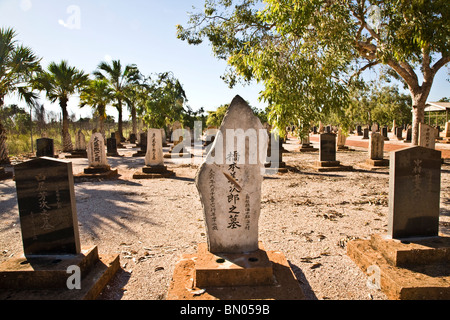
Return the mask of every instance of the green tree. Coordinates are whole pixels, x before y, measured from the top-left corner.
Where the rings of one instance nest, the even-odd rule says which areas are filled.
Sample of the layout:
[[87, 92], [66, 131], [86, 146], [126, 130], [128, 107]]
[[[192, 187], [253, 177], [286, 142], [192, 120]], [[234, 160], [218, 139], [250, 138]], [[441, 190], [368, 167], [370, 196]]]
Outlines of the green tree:
[[80, 99], [80, 107], [83, 107], [87, 105], [91, 106], [94, 110], [96, 115], [98, 115], [99, 119], [99, 131], [105, 138], [105, 132], [104, 125], [106, 118], [107, 120], [106, 107], [107, 105], [114, 101], [114, 92], [107, 80], [103, 79], [104, 80], [90, 80], [88, 84], [81, 90]]
[[417, 146], [419, 123], [423, 122], [425, 105], [436, 74], [450, 60], [449, 45], [449, 33], [450, 3], [446, 0], [404, 0], [372, 1], [348, 0], [338, 1], [316, 0], [267, 0], [263, 2], [256, 0], [219, 0], [215, 1], [207, 0], [203, 11], [192, 15], [187, 28], [178, 25], [178, 37], [192, 44], [199, 44], [206, 38], [211, 42], [213, 51], [218, 58], [227, 60], [230, 67], [229, 71], [224, 77], [232, 85], [239, 79], [246, 81], [254, 79], [263, 83], [265, 88], [261, 96], [271, 107], [270, 119], [281, 130], [291, 120], [301, 119], [305, 123], [319, 119], [330, 111], [349, 105], [349, 91], [364, 71], [378, 65], [388, 65], [391, 75], [405, 82], [410, 92], [414, 117], [413, 128], [413, 143]]
[[98, 79], [106, 79], [110, 84], [114, 91], [115, 99], [116, 103], [114, 105], [118, 111], [118, 128], [121, 138], [123, 138], [123, 103], [125, 100], [125, 93], [128, 87], [134, 84], [142, 78], [136, 65], [131, 64], [127, 65], [123, 68], [120, 60], [113, 60], [110, 65], [106, 62], [101, 62], [93, 73]]
[[77, 93], [85, 86], [88, 81], [88, 75], [74, 67], [69, 66], [67, 61], [64, 60], [59, 63], [51, 62], [48, 67], [48, 71], [44, 71], [37, 74], [33, 81], [34, 88], [45, 92], [48, 99], [52, 102], [58, 101], [62, 111], [62, 138], [63, 152], [71, 152], [73, 148], [71, 137], [69, 131], [69, 116], [67, 107], [70, 96], [71, 96]]
[[209, 126], [213, 126], [219, 128], [222, 123], [223, 119], [224, 118], [230, 104], [226, 104], [219, 107], [218, 107], [216, 111], [208, 111], [208, 116], [206, 121], [206, 125]]
[[[15, 39], [17, 35], [13, 29], [9, 28], [0, 28], [0, 109], [3, 108], [5, 97], [12, 94], [17, 94], [20, 99], [25, 101], [29, 104], [33, 104], [37, 101], [38, 96], [30, 90], [30, 81], [34, 74], [40, 70], [40, 59], [35, 55], [31, 49], [20, 44]], [[0, 164], [5, 164], [10, 163], [8, 153], [6, 142], [7, 139], [6, 132], [2, 124], [4, 119], [0, 118]]]
[[182, 113], [185, 112], [184, 106], [187, 101], [186, 94], [179, 80], [174, 77], [173, 73], [169, 72], [166, 72], [157, 74], [154, 80], [150, 79], [148, 100], [145, 104], [138, 108], [138, 112], [147, 126], [155, 128], [164, 128], [166, 125], [182, 118]]

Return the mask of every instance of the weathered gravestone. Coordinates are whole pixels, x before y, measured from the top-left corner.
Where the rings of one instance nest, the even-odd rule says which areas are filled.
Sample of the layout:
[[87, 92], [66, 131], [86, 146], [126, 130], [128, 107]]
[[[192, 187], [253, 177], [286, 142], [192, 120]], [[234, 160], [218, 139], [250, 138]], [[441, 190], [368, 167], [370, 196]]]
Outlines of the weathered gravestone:
[[370, 130], [368, 128], [364, 128], [363, 131], [363, 138], [361, 139], [368, 139], [370, 138], [369, 135]]
[[36, 144], [36, 156], [37, 158], [44, 157], [55, 157], [54, 152], [54, 141], [53, 139], [45, 138], [40, 138], [42, 139], [37, 139]]
[[136, 157], [145, 157], [147, 153], [147, 132], [141, 132], [139, 136], [139, 144], [140, 150], [131, 156]]
[[79, 180], [81, 178], [111, 178], [117, 176], [119, 170], [111, 170], [111, 168], [108, 164], [106, 152], [103, 135], [100, 133], [96, 133], [92, 135], [92, 136], [88, 146], [88, 159], [89, 167], [84, 169], [84, 174], [75, 175], [75, 178]]
[[384, 159], [384, 140], [383, 136], [379, 133], [371, 133], [369, 141], [369, 158], [364, 162], [364, 167], [371, 169], [376, 169], [385, 167], [389, 165], [389, 160]]
[[[167, 154], [164, 154], [164, 158], [190, 158], [195, 156], [188, 151], [187, 150], [187, 146], [191, 145], [191, 133], [189, 129], [178, 128], [173, 131], [172, 134], [173, 145], [170, 149]], [[176, 128], [177, 126], [173, 126]]]
[[420, 122], [419, 127], [419, 146], [421, 146], [426, 148], [435, 149], [436, 135], [436, 129], [426, 124]]
[[416, 146], [397, 151], [391, 153], [391, 157], [389, 192], [389, 204], [388, 235], [375, 234], [371, 236], [369, 240], [358, 240], [350, 241], [347, 245], [347, 253], [360, 268], [369, 275], [375, 271], [378, 277], [377, 286], [387, 295], [388, 299], [412, 300], [439, 299], [446, 300], [450, 299], [450, 292], [448, 266], [450, 262], [450, 238], [439, 234], [439, 218], [441, 171], [441, 152], [432, 149]]
[[118, 152], [117, 145], [117, 139], [112, 137], [107, 139], [107, 156], [110, 157], [118, 157], [120, 156]]
[[435, 150], [422, 147], [413, 147], [397, 151], [391, 153], [390, 181], [389, 190], [389, 221], [388, 225], [389, 235], [393, 238], [401, 238], [431, 236], [437, 236], [439, 227], [440, 190], [441, 170], [441, 152]]
[[401, 141], [402, 139], [403, 141], [403, 131], [401, 127], [396, 127], [395, 130], [395, 132], [397, 140]]
[[168, 177], [173, 176], [174, 172], [167, 170], [167, 168], [164, 164], [163, 150], [162, 143], [162, 135], [160, 129], [149, 129], [147, 133], [148, 140], [147, 143], [147, 152], [145, 158], [145, 166], [142, 170], [142, 172], [136, 172], [133, 176], [134, 179], [148, 179]]
[[283, 160], [283, 156], [284, 148], [282, 147], [282, 143], [283, 139], [275, 132], [268, 132], [268, 137], [269, 137], [268, 141], [267, 156], [265, 167], [269, 169], [266, 170], [266, 174], [285, 173], [288, 171], [286, 164]]
[[349, 147], [344, 144], [346, 144], [347, 136], [343, 133], [342, 129], [340, 129], [338, 130], [337, 141], [337, 150], [341, 151], [344, 150], [349, 150]]
[[131, 133], [129, 137], [129, 142], [132, 144], [136, 144], [137, 140], [137, 135], [133, 133]]
[[301, 140], [301, 143], [302, 145], [299, 150], [301, 152], [315, 152], [319, 150], [320, 149], [314, 148], [314, 147], [311, 142], [309, 133], [306, 133], [305, 137]]
[[[42, 157], [15, 166], [15, 177], [24, 255], [12, 258], [0, 265], [0, 299], [4, 293], [9, 299], [30, 299], [34, 300], [47, 299], [95, 299], [113, 276], [120, 266], [118, 255], [99, 257], [97, 246], [81, 247], [79, 235], [73, 175], [71, 162]], [[70, 274], [68, 267], [78, 267], [80, 271], [79, 287], [75, 290], [70, 290], [68, 286]]]
[[15, 166], [15, 177], [24, 249], [25, 255], [71, 254], [80, 254], [80, 246], [73, 181], [72, 166], [70, 162], [43, 157], [38, 159], [23, 163]]
[[406, 137], [404, 141], [404, 143], [411, 143], [412, 139], [412, 130], [411, 128], [407, 128], [406, 131]]
[[357, 133], [357, 136], [363, 136], [363, 133], [362, 128], [359, 124], [356, 129]]
[[444, 138], [449, 139], [450, 139], [450, 121], [448, 123], [447, 121], [445, 125]]
[[81, 130], [78, 130], [75, 136], [75, 147], [71, 154], [66, 156], [66, 158], [72, 158], [70, 159], [77, 158], [87, 158], [87, 152], [86, 141], [85, 136]]
[[390, 140], [388, 136], [388, 127], [383, 127], [382, 130], [382, 134], [385, 141], [389, 141]]
[[[195, 180], [203, 207], [208, 243], [199, 245], [194, 259], [182, 258], [175, 268], [173, 279], [169, 290], [168, 299], [194, 299], [192, 292], [198, 288], [208, 287], [208, 292], [201, 297], [214, 296], [217, 289], [231, 298], [255, 298], [256, 292], [271, 292], [270, 296], [275, 298], [288, 292], [295, 299], [303, 299], [303, 293], [293, 281], [286, 284], [273, 266], [273, 260], [277, 255], [277, 263], [283, 265], [283, 269], [292, 272], [282, 253], [265, 251], [258, 239], [258, 228], [261, 205], [261, 190], [267, 146], [267, 133], [248, 105], [241, 97], [236, 96], [228, 109], [210, 152], [198, 171]], [[195, 282], [189, 286], [186, 282], [190, 278], [191, 271]], [[233, 287], [245, 286], [251, 290], [240, 290]], [[294, 279], [291, 273], [289, 278]]]
[[317, 171], [323, 172], [328, 171], [343, 171], [350, 170], [353, 168], [350, 166], [342, 166], [339, 161], [336, 160], [336, 134], [330, 133], [325, 133], [320, 135], [319, 161], [316, 161], [315, 166]]

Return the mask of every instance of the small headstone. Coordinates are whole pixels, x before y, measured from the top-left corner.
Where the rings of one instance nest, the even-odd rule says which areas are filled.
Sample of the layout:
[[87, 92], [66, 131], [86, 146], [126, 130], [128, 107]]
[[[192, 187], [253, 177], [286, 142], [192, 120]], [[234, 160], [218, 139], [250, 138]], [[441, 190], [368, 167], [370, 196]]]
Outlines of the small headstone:
[[139, 143], [140, 149], [137, 153], [133, 154], [133, 157], [145, 157], [147, 152], [147, 132], [141, 132], [139, 136]]
[[148, 166], [163, 166], [164, 164], [161, 130], [159, 129], [149, 129], [147, 134], [148, 138], [147, 145], [148, 146], [146, 155], [145, 160], [145, 164]]
[[130, 143], [132, 144], [136, 144], [137, 140], [137, 135], [133, 133], [131, 133], [129, 139]]
[[267, 149], [267, 134], [260, 121], [248, 105], [241, 97], [237, 96], [233, 100], [229, 107], [212, 148], [205, 161], [198, 170], [196, 177], [196, 185], [200, 194], [206, 225], [209, 251], [213, 253], [239, 253], [250, 252], [258, 250], [258, 226], [261, 204], [261, 187], [263, 179], [264, 165]]
[[324, 127], [322, 122], [319, 122], [319, 134], [325, 133], [324, 132]]
[[106, 167], [108, 166], [106, 153], [104, 141], [103, 136], [101, 133], [96, 133], [92, 135], [92, 136], [88, 146], [88, 153], [89, 167]]
[[401, 127], [397, 127], [396, 130], [396, 134], [397, 140], [401, 141], [402, 139], [403, 141], [403, 131]]
[[114, 138], [108, 138], [107, 141], [107, 156], [110, 157], [118, 157], [119, 155], [117, 149], [117, 140]]
[[388, 235], [393, 238], [429, 237], [438, 236], [439, 228], [440, 200], [441, 170], [441, 152], [432, 149], [416, 146], [397, 151], [391, 153], [391, 159], [389, 193], [389, 206]]
[[435, 149], [436, 133], [436, 129], [426, 124], [420, 122], [419, 127], [419, 146], [425, 147], [426, 148]]
[[388, 129], [387, 127], [383, 127], [382, 130], [382, 134], [385, 141], [388, 141], [389, 140], [388, 133]]
[[362, 128], [359, 124], [356, 128], [357, 134], [357, 136], [363, 136], [363, 133]]
[[450, 138], [450, 121], [445, 124], [444, 138]]
[[343, 133], [342, 129], [340, 129], [338, 130], [337, 141], [337, 149], [340, 150], [347, 150], [350, 149], [346, 146], [345, 146], [347, 138], [347, 136]]
[[406, 139], [403, 141], [406, 143], [410, 143], [412, 139], [412, 130], [411, 128], [407, 128], [406, 131]]
[[80, 254], [80, 245], [72, 169], [72, 162], [62, 161], [44, 157], [39, 159], [29, 161], [15, 166], [15, 177], [24, 251], [25, 255], [47, 255]]
[[374, 160], [382, 160], [384, 156], [384, 140], [383, 136], [379, 133], [373, 133], [370, 135], [369, 148], [369, 159]]
[[364, 128], [366, 129], [363, 129], [363, 138], [361, 139], [368, 139], [370, 138], [369, 135], [370, 130], [368, 128]]
[[53, 139], [45, 138], [40, 138], [42, 139], [37, 139], [36, 144], [36, 156], [37, 158], [44, 157], [55, 157], [54, 154], [54, 141]]
[[75, 140], [76, 138], [75, 145], [75, 151], [86, 151], [86, 141], [85, 136], [81, 130], [79, 130], [76, 135]]
[[379, 128], [378, 124], [376, 123], [374, 123], [371, 127], [371, 132], [373, 133], [378, 132]]
[[321, 135], [320, 136], [320, 150], [319, 154], [320, 158], [320, 161], [336, 161], [336, 135], [331, 133], [325, 133]]

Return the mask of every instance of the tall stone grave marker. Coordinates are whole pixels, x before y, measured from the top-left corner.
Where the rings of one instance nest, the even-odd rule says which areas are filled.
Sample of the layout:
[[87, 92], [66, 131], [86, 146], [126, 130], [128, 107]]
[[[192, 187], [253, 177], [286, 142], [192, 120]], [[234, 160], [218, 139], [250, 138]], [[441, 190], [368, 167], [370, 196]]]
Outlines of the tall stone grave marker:
[[[294, 280], [293, 274], [283, 254], [279, 252], [266, 251], [258, 240], [258, 228], [261, 205], [261, 191], [267, 147], [267, 132], [246, 102], [237, 95], [230, 105], [212, 147], [204, 163], [200, 166], [195, 179], [202, 203], [208, 243], [198, 245], [197, 253], [193, 258], [184, 256], [176, 266], [167, 299], [195, 299], [193, 292], [200, 288], [209, 288], [202, 296], [208, 298], [217, 290], [233, 299], [256, 299], [255, 293], [263, 291], [273, 298], [286, 297], [287, 291], [292, 299], [303, 299], [303, 294], [297, 282], [289, 281], [282, 283], [273, 281], [281, 278], [273, 264], [274, 260], [289, 271], [289, 277]], [[189, 284], [185, 281], [191, 278], [193, 273], [194, 283]], [[251, 290], [240, 290], [235, 287], [245, 286]]]
[[174, 172], [167, 170], [167, 168], [164, 164], [163, 150], [162, 143], [162, 135], [160, 129], [149, 129], [147, 133], [147, 152], [145, 158], [145, 166], [142, 170], [142, 172], [136, 172], [133, 176], [134, 179], [148, 179], [168, 177], [173, 176]]
[[315, 166], [316, 170], [321, 172], [330, 171], [343, 171], [350, 170], [353, 168], [350, 166], [342, 166], [339, 161], [336, 160], [336, 134], [330, 133], [325, 133], [320, 135], [319, 161], [316, 161]]
[[[202, 202], [208, 238], [209, 251], [213, 253], [240, 253], [258, 250], [258, 224], [260, 212], [262, 174], [267, 150], [267, 134], [260, 121], [253, 113], [248, 105], [240, 96], [233, 99], [206, 160], [200, 167], [196, 177], [196, 183]], [[251, 135], [247, 143], [245, 135], [247, 131]]]
[[72, 150], [71, 155], [67, 155], [66, 158], [87, 158], [87, 149], [85, 136], [82, 131], [83, 130], [78, 130], [75, 136], [75, 147], [73, 151]]
[[426, 148], [435, 149], [436, 133], [436, 129], [426, 124], [420, 122], [419, 127], [419, 146], [425, 147]]
[[141, 132], [139, 135], [139, 144], [140, 150], [134, 154], [133, 153], [133, 157], [145, 157], [147, 153], [147, 132]]
[[343, 132], [341, 128], [338, 130], [337, 141], [337, 150], [349, 150], [348, 146], [345, 145], [347, 140], [347, 137]]
[[22, 234], [25, 255], [74, 254], [80, 254], [80, 245], [72, 169], [71, 162], [44, 157], [39, 159], [29, 161], [15, 166], [15, 177]]
[[389, 160], [384, 159], [384, 137], [379, 133], [371, 133], [369, 141], [369, 157], [362, 166], [371, 170], [385, 167], [389, 165]]
[[[23, 255], [17, 255], [0, 264], [0, 299], [17, 300], [95, 300], [120, 267], [119, 255], [99, 255], [97, 246], [81, 247], [80, 243], [72, 169], [72, 163], [47, 157], [41, 157], [15, 166], [15, 176], [19, 213], [23, 244]], [[71, 274], [69, 267], [78, 267], [79, 287], [72, 291], [69, 286]]]
[[391, 153], [391, 159], [389, 193], [389, 210], [388, 233], [393, 238], [423, 237], [430, 236], [437, 236], [439, 227], [440, 190], [441, 172], [441, 152], [432, 149], [421, 147], [412, 147]]
[[361, 138], [365, 140], [370, 138], [369, 136], [369, 132], [370, 132], [369, 128], [364, 128], [363, 131], [363, 138]]
[[88, 157], [89, 167], [84, 169], [84, 174], [75, 175], [75, 179], [88, 178], [111, 178], [117, 176], [119, 170], [111, 170], [111, 168], [108, 164], [106, 150], [102, 133], [94, 133], [91, 138], [88, 147]]

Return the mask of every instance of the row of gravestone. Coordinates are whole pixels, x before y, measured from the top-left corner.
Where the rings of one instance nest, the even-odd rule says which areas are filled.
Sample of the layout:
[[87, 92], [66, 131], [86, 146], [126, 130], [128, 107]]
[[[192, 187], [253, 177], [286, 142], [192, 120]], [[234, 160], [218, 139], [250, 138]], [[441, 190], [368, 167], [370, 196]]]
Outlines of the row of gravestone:
[[[227, 141], [236, 139], [236, 135], [226, 131], [231, 128], [253, 129], [258, 130], [263, 128], [258, 118], [254, 116], [252, 110], [242, 98], [236, 97], [232, 102], [219, 130], [218, 137], [223, 140], [223, 144], [214, 144], [205, 161], [198, 170], [195, 180], [202, 204], [208, 242], [208, 251], [217, 254], [225, 253], [240, 254], [258, 251], [259, 245], [258, 229], [260, 213], [264, 162], [262, 157], [254, 164], [247, 161], [251, 147], [248, 143], [243, 150], [236, 149], [230, 152]], [[78, 255], [81, 251], [71, 162], [44, 157], [20, 164], [15, 166], [15, 178], [24, 252], [26, 257], [53, 255]], [[428, 237], [438, 236], [439, 226], [440, 184], [441, 178], [441, 152], [423, 147], [411, 147], [391, 153], [389, 197], [388, 235], [393, 238]], [[91, 140], [88, 155], [100, 164], [104, 161], [102, 153], [97, 152], [102, 148], [103, 136], [95, 133]], [[261, 135], [256, 138], [257, 149], [264, 153], [267, 149], [268, 137]], [[150, 131], [149, 145], [158, 145], [158, 128], [154, 133]], [[149, 162], [157, 158], [156, 153], [149, 152]], [[218, 161], [210, 162], [214, 155]]]
[[[236, 152], [228, 154], [223, 153], [223, 165], [205, 163], [200, 168], [195, 181], [200, 193], [209, 234], [209, 242], [215, 252], [251, 250], [257, 247], [257, 230], [261, 196], [262, 170], [264, 163], [252, 164], [240, 163], [245, 156]], [[27, 253], [53, 252], [52, 246], [56, 246], [58, 252], [76, 252], [79, 246], [78, 241], [72, 171], [72, 166], [70, 162], [42, 158], [15, 166], [17, 191], [25, 251]], [[438, 234], [440, 193], [441, 152], [424, 147], [412, 147], [399, 151], [393, 152], [391, 158], [389, 196], [390, 200], [389, 231], [392, 237], [429, 236]], [[249, 128], [259, 128], [261, 124], [258, 119], [248, 116], [248, 121], [242, 121], [242, 114], [246, 114], [248, 106], [245, 102], [238, 99], [232, 106], [221, 128], [225, 142], [227, 138], [225, 128], [237, 124], [245, 130]], [[88, 154], [92, 165], [103, 165], [106, 158], [103, 153], [98, 151], [102, 148], [102, 135], [94, 134]], [[145, 164], [152, 165], [162, 165], [156, 159], [162, 159], [161, 155], [157, 156], [155, 152], [150, 152]], [[258, 146], [267, 149], [267, 139], [258, 138]], [[160, 135], [149, 131], [152, 145]], [[327, 143], [330, 148], [334, 149], [335, 143]], [[336, 158], [320, 158], [331, 162]]]

